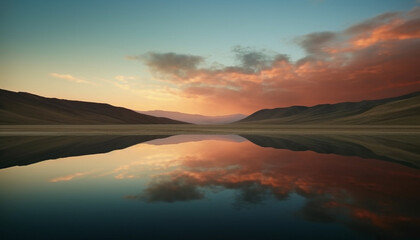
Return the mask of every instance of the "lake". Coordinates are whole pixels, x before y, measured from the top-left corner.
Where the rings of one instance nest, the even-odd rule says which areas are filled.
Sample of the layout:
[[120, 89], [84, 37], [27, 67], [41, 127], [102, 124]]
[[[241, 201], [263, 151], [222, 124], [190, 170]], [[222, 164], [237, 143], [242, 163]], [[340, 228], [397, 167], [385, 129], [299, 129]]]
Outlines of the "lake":
[[149, 136], [65, 136], [23, 137], [16, 136], [0, 137], [0, 205], [1, 209], [0, 224], [1, 239], [227, 239], [418, 239], [420, 226], [420, 145], [418, 136], [366, 136], [290, 135], [266, 136], [244, 135], [153, 135]]

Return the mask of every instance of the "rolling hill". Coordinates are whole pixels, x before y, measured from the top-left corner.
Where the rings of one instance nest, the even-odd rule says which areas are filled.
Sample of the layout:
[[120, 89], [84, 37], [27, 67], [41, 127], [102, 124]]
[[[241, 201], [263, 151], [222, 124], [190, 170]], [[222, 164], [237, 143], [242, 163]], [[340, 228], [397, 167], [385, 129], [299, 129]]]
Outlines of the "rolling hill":
[[397, 97], [375, 100], [367, 100], [359, 102], [348, 102], [333, 104], [323, 104], [310, 107], [302, 106], [294, 106], [290, 107], [260, 110], [237, 122], [238, 123], [253, 123], [276, 124], [326, 124], [349, 125], [357, 124], [376, 125], [420, 125], [420, 92], [413, 93]]
[[153, 110], [155, 111], [139, 111], [137, 112], [141, 113], [158, 117], [164, 117], [180, 121], [196, 124], [222, 124], [231, 123], [242, 119], [246, 117], [246, 115], [240, 114], [236, 114], [217, 116], [208, 116], [196, 114], [190, 114], [178, 112], [158, 110]]
[[180, 124], [184, 122], [174, 120], [166, 118], [152, 116], [138, 113], [134, 111], [124, 108], [101, 103], [65, 100], [53, 98], [47, 98], [24, 92], [14, 92], [0, 89], [0, 124]]

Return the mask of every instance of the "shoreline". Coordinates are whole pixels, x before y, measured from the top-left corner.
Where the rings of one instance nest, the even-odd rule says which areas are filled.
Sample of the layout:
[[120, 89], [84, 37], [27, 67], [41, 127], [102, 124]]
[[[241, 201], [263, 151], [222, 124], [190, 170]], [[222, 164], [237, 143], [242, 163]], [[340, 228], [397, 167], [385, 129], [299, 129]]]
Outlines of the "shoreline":
[[214, 125], [154, 124], [138, 124], [136, 125], [122, 124], [120, 125], [0, 125], [0, 136], [86, 136], [109, 135], [156, 135], [167, 134], [171, 135], [186, 134], [198, 135], [201, 134], [227, 135], [231, 134], [238, 135], [242, 134], [255, 135], [353, 135], [386, 135], [390, 134], [407, 135], [420, 135], [420, 125], [273, 125], [251, 124], [236, 124]]

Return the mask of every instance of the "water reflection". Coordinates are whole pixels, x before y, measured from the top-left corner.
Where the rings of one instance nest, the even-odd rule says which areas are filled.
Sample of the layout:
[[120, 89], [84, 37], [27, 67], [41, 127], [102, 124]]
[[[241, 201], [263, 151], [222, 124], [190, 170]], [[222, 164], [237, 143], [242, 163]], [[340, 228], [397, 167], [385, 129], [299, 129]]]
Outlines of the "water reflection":
[[305, 151], [309, 150], [319, 153], [329, 153], [347, 156], [357, 156], [363, 158], [367, 158], [376, 159], [394, 162], [416, 168], [420, 168], [420, 137], [416, 135], [354, 135], [303, 135], [259, 136], [247, 135], [246, 138], [250, 141], [262, 147], [271, 147], [279, 149], [287, 149], [295, 151]]
[[148, 135], [146, 136], [76, 136], [30, 137], [23, 136], [0, 137], [0, 164], [0, 168], [5, 168], [15, 166], [21, 166], [35, 163], [46, 160], [85, 155], [91, 154], [106, 153], [114, 150], [123, 149], [137, 144], [155, 139], [169, 137], [166, 135]]
[[[88, 216], [81, 210], [71, 210], [75, 217], [82, 214], [100, 226], [118, 221], [130, 231], [143, 233], [147, 237], [174, 239], [173, 228], [188, 225], [195, 226], [195, 231], [183, 234], [181, 238], [229, 238], [233, 237], [250, 238], [267, 236], [263, 238], [294, 237], [311, 238], [315, 237], [364, 238], [416, 238], [420, 222], [420, 199], [419, 142], [415, 136], [400, 136], [190, 136], [151, 136], [95, 138], [28, 138], [2, 139], [1, 155], [9, 157], [2, 166], [21, 165], [59, 157], [85, 155], [38, 163], [24, 167], [0, 170], [1, 202], [8, 218], [0, 218], [6, 235], [19, 225], [31, 224], [19, 218], [14, 211], [7, 210], [5, 206], [13, 205], [17, 210], [38, 208], [44, 211], [52, 207], [40, 204], [46, 196], [57, 195], [80, 196], [79, 203], [102, 214], [103, 218], [98, 220], [95, 215]], [[65, 199], [53, 204], [64, 206], [76, 204]], [[60, 216], [52, 214], [50, 219], [37, 220], [46, 224]], [[162, 231], [151, 231], [157, 220]], [[23, 198], [30, 200], [26, 205], [15, 204]], [[104, 214], [117, 206], [119, 210], [110, 215]], [[29, 151], [16, 155], [18, 147]], [[222, 228], [217, 235], [210, 226]], [[301, 228], [309, 231], [307, 235], [301, 232]], [[218, 212], [223, 218], [215, 217]], [[89, 191], [98, 193], [91, 196]], [[83, 199], [88, 196], [94, 200]], [[96, 155], [84, 154], [107, 153]]]
[[418, 170], [412, 169], [391, 163], [376, 160], [326, 154], [320, 154], [308, 151], [299, 152], [258, 147], [249, 143], [237, 144], [230, 144], [226, 143], [220, 147], [218, 142], [209, 142], [204, 145], [210, 150], [201, 149], [197, 152], [191, 153], [183, 157], [180, 167], [172, 171], [165, 172], [153, 178], [151, 184], [139, 195], [130, 195], [125, 197], [132, 199], [144, 200], [150, 202], [162, 201], [166, 202], [183, 201], [202, 199], [204, 195], [198, 190], [204, 188], [212, 188], [233, 189], [237, 191], [234, 205], [239, 206], [263, 203], [268, 197], [273, 196], [280, 201], [286, 199], [293, 193], [297, 193], [308, 200], [298, 214], [310, 221], [331, 222], [339, 222], [357, 230], [366, 231], [388, 231], [415, 234], [420, 224], [420, 220], [418, 202], [419, 198], [420, 176]]
[[244, 135], [245, 136], [227, 135], [180, 135], [172, 137], [165, 135], [146, 135], [144, 136], [70, 136], [36, 137], [17, 136], [9, 137], [0, 137], [0, 169], [15, 166], [22, 166], [46, 160], [68, 157], [111, 152], [115, 150], [122, 149], [141, 143], [146, 142], [157, 145], [173, 144], [206, 140], [206, 139], [219, 140], [229, 139], [231, 141], [242, 142], [247, 140], [262, 147], [270, 147], [280, 149], [288, 149], [294, 151], [313, 151], [319, 153], [330, 153], [347, 156], [353, 156], [390, 161], [416, 168], [420, 168], [420, 138], [416, 135], [373, 135], [367, 136], [353, 135], [290, 135], [268, 136]]

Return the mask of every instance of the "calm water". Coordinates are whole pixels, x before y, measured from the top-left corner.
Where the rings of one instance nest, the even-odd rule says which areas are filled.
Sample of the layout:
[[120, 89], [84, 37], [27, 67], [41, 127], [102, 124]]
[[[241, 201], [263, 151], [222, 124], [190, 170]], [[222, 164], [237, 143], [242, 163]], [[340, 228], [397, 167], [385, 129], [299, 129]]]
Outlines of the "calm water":
[[180, 136], [92, 137], [1, 137], [0, 202], [0, 239], [7, 239], [177, 239], [401, 239], [415, 239], [419, 237], [420, 221], [420, 190], [419, 151], [415, 137], [400, 141], [404, 137], [388, 139], [367, 137], [349, 138], [320, 136], [316, 137], [292, 136], [272, 137], [246, 136]]

